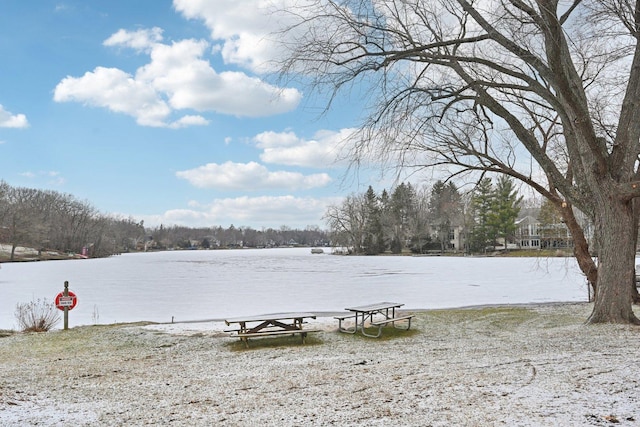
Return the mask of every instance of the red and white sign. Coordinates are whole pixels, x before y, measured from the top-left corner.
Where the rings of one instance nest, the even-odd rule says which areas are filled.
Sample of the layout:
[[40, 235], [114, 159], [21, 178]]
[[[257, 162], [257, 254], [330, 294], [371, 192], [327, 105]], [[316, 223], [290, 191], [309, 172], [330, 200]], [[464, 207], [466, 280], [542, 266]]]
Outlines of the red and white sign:
[[64, 295], [64, 292], [59, 293], [55, 298], [55, 304], [58, 309], [63, 310], [66, 308], [71, 311], [77, 304], [77, 297], [73, 292], [69, 291], [67, 296]]

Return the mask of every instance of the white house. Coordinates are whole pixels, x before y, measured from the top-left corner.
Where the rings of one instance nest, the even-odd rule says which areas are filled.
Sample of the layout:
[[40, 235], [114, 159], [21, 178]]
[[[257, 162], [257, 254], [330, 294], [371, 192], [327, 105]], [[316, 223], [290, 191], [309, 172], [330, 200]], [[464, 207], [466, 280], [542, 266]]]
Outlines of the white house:
[[538, 219], [530, 215], [528, 215], [516, 220], [516, 229], [515, 233], [516, 239], [516, 243], [520, 248], [527, 249], [540, 249], [541, 242], [539, 232], [539, 224]]

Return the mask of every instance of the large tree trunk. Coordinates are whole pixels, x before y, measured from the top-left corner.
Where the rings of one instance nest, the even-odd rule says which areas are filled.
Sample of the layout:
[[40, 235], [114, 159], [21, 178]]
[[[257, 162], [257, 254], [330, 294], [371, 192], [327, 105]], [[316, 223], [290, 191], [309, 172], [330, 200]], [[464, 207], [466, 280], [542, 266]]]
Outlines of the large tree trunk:
[[640, 324], [640, 320], [635, 315], [632, 308], [632, 292], [629, 283], [635, 279], [635, 250], [636, 246], [634, 228], [636, 224], [633, 213], [632, 202], [624, 202], [612, 197], [605, 196], [605, 200], [595, 200], [595, 231], [598, 244], [598, 254], [599, 260], [595, 301], [593, 311], [588, 321], [590, 323], [629, 323]]

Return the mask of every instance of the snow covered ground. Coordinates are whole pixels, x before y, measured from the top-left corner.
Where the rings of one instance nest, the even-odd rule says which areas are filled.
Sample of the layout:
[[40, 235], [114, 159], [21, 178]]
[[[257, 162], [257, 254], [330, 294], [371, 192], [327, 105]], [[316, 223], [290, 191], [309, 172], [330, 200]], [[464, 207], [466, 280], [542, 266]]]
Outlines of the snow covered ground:
[[0, 425], [79, 426], [110, 425], [239, 426], [521, 426], [640, 426], [640, 367], [637, 356], [640, 340], [638, 328], [616, 325], [584, 326], [592, 305], [585, 303], [576, 303], [458, 310], [437, 310], [417, 313], [411, 333], [402, 332], [392, 339], [372, 339], [336, 332], [337, 320], [321, 317], [308, 326], [322, 328], [306, 346], [296, 340], [290, 344], [268, 345], [269, 338], [252, 341], [248, 350], [222, 332], [223, 323], [213, 322], [141, 326], [81, 327], [41, 334], [20, 334], [0, 339]]

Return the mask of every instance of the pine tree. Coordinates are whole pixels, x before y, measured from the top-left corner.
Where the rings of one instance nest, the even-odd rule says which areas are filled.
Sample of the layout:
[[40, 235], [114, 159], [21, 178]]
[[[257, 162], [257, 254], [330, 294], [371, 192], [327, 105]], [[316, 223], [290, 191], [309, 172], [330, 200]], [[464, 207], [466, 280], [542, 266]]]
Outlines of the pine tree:
[[474, 224], [472, 230], [470, 242], [470, 249], [473, 251], [485, 251], [485, 248], [492, 243], [494, 236], [493, 236], [489, 218], [492, 210], [493, 194], [492, 182], [490, 178], [484, 178], [478, 184], [475, 192], [472, 198], [471, 207], [473, 211]]
[[385, 251], [385, 247], [381, 216], [380, 202], [378, 197], [372, 187], [370, 185], [365, 195], [365, 234], [363, 244], [364, 249], [366, 254], [371, 255], [375, 255]]
[[491, 194], [492, 198], [491, 211], [488, 217], [492, 237], [494, 242], [501, 238], [504, 242], [505, 250], [510, 239], [512, 239], [516, 228], [515, 222], [520, 211], [520, 204], [522, 200], [514, 186], [513, 181], [505, 175], [501, 175], [494, 189]]
[[436, 241], [439, 242], [442, 253], [449, 247], [450, 243], [449, 236], [452, 226], [461, 221], [462, 209], [461, 197], [453, 181], [446, 184], [439, 180], [434, 184], [429, 201], [429, 215], [432, 227], [436, 230]]
[[391, 245], [394, 253], [399, 253], [407, 240], [410, 238], [410, 219], [415, 216], [416, 203], [415, 196], [415, 192], [411, 184], [402, 183], [393, 190], [390, 200], [391, 228]]

